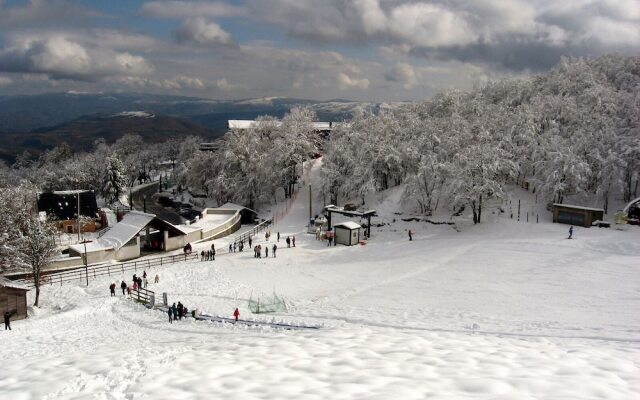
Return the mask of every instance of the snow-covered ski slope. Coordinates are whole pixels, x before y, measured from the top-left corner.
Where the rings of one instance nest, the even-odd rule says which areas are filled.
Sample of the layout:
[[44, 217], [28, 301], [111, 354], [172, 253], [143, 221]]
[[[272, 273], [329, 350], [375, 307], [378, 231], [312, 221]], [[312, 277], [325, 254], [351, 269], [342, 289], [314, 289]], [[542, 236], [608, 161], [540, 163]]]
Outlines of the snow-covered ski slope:
[[[169, 324], [166, 316], [119, 297], [109, 298], [109, 278], [91, 282], [90, 286], [45, 287], [41, 299], [42, 306], [30, 319], [13, 323], [14, 331], [1, 333], [0, 399], [426, 399], [638, 399], [640, 393], [640, 229], [575, 229], [573, 240], [566, 240], [568, 225], [520, 223], [508, 219], [488, 221], [478, 226], [464, 226], [459, 233], [450, 227], [399, 221], [373, 230], [373, 239], [365, 246], [329, 247], [302, 232], [308, 217], [306, 190], [301, 192], [286, 218], [272, 229], [271, 246], [280, 230], [277, 258], [254, 259], [252, 251], [216, 256], [216, 261], [176, 264], [147, 272], [160, 275], [160, 283], [148, 287], [158, 293], [167, 291], [170, 302], [178, 301], [212, 315], [231, 315], [237, 304], [243, 318], [324, 326], [314, 331], [290, 331], [184, 320]], [[288, 301], [289, 313], [275, 316], [251, 315], [246, 307], [249, 296], [270, 295], [274, 291]], [[381, 202], [381, 213], [390, 213], [393, 193]], [[286, 248], [284, 236], [296, 234], [296, 248]], [[408, 242], [408, 228], [414, 232], [414, 241]]]

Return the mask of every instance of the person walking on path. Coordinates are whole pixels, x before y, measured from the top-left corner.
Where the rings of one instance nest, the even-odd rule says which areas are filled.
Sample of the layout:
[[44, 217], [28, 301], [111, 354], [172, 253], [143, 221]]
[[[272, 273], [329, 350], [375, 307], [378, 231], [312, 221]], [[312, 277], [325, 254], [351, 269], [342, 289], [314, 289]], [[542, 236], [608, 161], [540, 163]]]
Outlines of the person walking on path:
[[11, 311], [7, 310], [4, 314], [4, 318], [5, 330], [12, 330], [10, 324], [10, 320], [13, 313]]
[[294, 235], [292, 238], [292, 246], [295, 247], [296, 247], [295, 242], [296, 244], [296, 239]]
[[408, 231], [409, 241], [412, 241], [412, 232], [410, 228]]
[[570, 226], [569, 231], [569, 235], [568, 239], [572, 239], [573, 230], [573, 226]]
[[287, 247], [290, 248], [291, 240], [289, 236], [287, 236], [285, 242], [286, 240]]
[[156, 284], [159, 283], [159, 276], [160, 275], [156, 274], [155, 279], [156, 280], [154, 280]]
[[110, 291], [110, 295], [113, 296], [117, 295], [115, 293], [116, 284], [114, 283], [113, 283], [109, 286]]
[[233, 314], [236, 322], [238, 321], [240, 314], [238, 308], [236, 307], [234, 312]]
[[125, 290], [127, 289], [127, 285], [123, 279], [120, 286], [121, 287], [123, 295], [125, 295]]
[[169, 307], [167, 313], [168, 313], [169, 321], [172, 325], [173, 320], [172, 315], [173, 315], [173, 311], [171, 307]]
[[277, 246], [278, 245], [274, 244], [272, 249], [273, 257], [274, 258], [276, 258], [276, 254]]
[[277, 235], [277, 242], [279, 242], [280, 238], [280, 233], [278, 230]]

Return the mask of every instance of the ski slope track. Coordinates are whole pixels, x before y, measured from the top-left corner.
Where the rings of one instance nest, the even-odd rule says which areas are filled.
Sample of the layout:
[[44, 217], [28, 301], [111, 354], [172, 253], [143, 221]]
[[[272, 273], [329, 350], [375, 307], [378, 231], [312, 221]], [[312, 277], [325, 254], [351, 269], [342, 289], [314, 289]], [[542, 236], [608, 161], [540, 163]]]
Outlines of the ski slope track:
[[[317, 188], [321, 161], [314, 162], [305, 173], [305, 184], [292, 204], [277, 204], [260, 207], [265, 216], [287, 209], [286, 216], [274, 225], [269, 243], [260, 233], [254, 242], [271, 247], [281, 233], [276, 257], [254, 259], [252, 250], [227, 254], [228, 238], [214, 241], [219, 251], [214, 262], [183, 262], [149, 270], [149, 290], [168, 293], [169, 303], [178, 302], [226, 322], [238, 306], [243, 323], [200, 321], [189, 318], [169, 323], [166, 313], [150, 310], [121, 296], [109, 297], [109, 283], [131, 280], [131, 275], [105, 277], [90, 281], [90, 285], [44, 286], [40, 308], [31, 310], [29, 319], [12, 322], [13, 331], [1, 331], [0, 399], [245, 399], [640, 399], [640, 229], [627, 230], [575, 228], [573, 240], [566, 240], [568, 226], [546, 222], [540, 224], [519, 222], [487, 212], [486, 222], [478, 226], [464, 225], [452, 226], [401, 221], [398, 190], [373, 197], [367, 207], [377, 209], [382, 227], [372, 228], [372, 238], [365, 246], [329, 246], [304, 233], [309, 216], [307, 183]], [[273, 292], [287, 301], [288, 313], [253, 316], [247, 307], [249, 297], [267, 299]], [[280, 324], [321, 329], [281, 330]], [[314, 215], [321, 211], [322, 199], [313, 197]], [[287, 248], [284, 238], [295, 235], [296, 247]], [[414, 241], [408, 241], [407, 229], [412, 229]], [[151, 283], [157, 273], [161, 281]]]

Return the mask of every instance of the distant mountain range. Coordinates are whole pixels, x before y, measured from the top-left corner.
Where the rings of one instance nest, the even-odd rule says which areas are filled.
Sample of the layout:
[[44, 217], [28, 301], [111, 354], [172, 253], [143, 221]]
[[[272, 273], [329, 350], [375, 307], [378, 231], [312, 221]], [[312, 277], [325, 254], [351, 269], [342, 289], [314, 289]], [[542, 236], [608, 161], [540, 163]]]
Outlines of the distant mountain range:
[[274, 97], [226, 101], [187, 97], [130, 93], [89, 94], [69, 92], [34, 95], [0, 96], [0, 157], [12, 162], [16, 156], [26, 150], [37, 153], [65, 142], [77, 150], [90, 150], [95, 140], [103, 136], [109, 144], [127, 133], [139, 134], [148, 142], [160, 142], [172, 137], [196, 135], [212, 140], [223, 135], [227, 130], [227, 120], [232, 119], [253, 119], [262, 115], [269, 115], [280, 118], [293, 107], [303, 105], [311, 107], [322, 121], [340, 121], [350, 118], [358, 107], [379, 108], [377, 104], [356, 102], [339, 99], [323, 102], [310, 100]]

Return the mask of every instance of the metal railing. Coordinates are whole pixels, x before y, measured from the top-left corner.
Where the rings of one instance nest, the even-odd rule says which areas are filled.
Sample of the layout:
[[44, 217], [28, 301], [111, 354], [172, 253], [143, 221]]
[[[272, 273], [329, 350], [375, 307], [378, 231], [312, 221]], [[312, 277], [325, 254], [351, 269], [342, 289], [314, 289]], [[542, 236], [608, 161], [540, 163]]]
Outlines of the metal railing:
[[[45, 285], [62, 284], [71, 282], [84, 283], [90, 278], [94, 279], [101, 276], [110, 275], [122, 275], [127, 271], [133, 271], [144, 270], [185, 261], [194, 260], [198, 260], [198, 254], [194, 253], [190, 254], [180, 254], [115, 264], [81, 266], [73, 269], [57, 272], [41, 272], [40, 285]], [[23, 279], [16, 280], [31, 288], [35, 287], [32, 274], [25, 274]]]
[[234, 243], [237, 244], [243, 241], [248, 241], [249, 238], [254, 236], [257, 233], [265, 229], [273, 223], [271, 218], [260, 223], [248, 231], [241, 233], [243, 234], [237, 235], [234, 239]]

